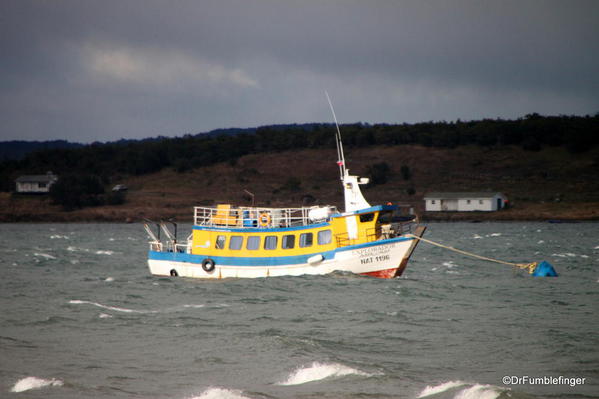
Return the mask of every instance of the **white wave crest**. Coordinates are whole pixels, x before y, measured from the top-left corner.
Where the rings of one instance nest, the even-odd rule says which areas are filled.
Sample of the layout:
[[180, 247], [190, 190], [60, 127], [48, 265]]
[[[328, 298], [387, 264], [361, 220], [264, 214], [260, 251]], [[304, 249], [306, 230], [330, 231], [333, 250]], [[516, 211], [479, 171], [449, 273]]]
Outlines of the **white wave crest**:
[[490, 385], [475, 384], [471, 387], [461, 390], [453, 399], [494, 399], [498, 398], [501, 394], [503, 390], [501, 388]]
[[447, 390], [461, 386], [466, 385], [466, 383], [462, 381], [456, 380], [458, 381], [451, 381], [447, 382], [434, 386], [428, 386], [419, 394], [417, 398], [421, 398], [447, 391]]
[[39, 257], [46, 259], [53, 260], [53, 259], [57, 259], [56, 257], [49, 254], [41, 253], [34, 253], [34, 256]]
[[102, 308], [119, 312], [128, 313], [157, 313], [157, 311], [149, 310], [148, 311], [144, 310], [137, 310], [112, 306], [104, 305], [100, 303], [82, 300], [71, 300], [70, 299], [69, 304], [88, 304]]
[[22, 392], [34, 389], [40, 389], [44, 387], [51, 386], [63, 386], [63, 381], [55, 379], [47, 380], [32, 376], [30, 376], [20, 380], [12, 387], [11, 392], [16, 392], [14, 393]]
[[435, 395], [454, 389], [458, 391], [452, 399], [495, 399], [500, 396], [504, 389], [492, 385], [474, 384], [470, 384], [459, 380], [454, 381], [448, 381], [435, 386], [427, 386], [416, 398], [423, 398]]
[[184, 303], [183, 308], [189, 308], [196, 309], [205, 307], [205, 305], [203, 304], [185, 304]]
[[296, 370], [290, 374], [286, 381], [278, 383], [278, 385], [297, 385], [333, 377], [339, 377], [349, 375], [371, 376], [372, 375], [340, 364], [334, 363], [327, 364], [323, 363], [315, 362], [310, 365]]
[[238, 390], [228, 389], [216, 387], [211, 387], [204, 391], [199, 396], [195, 396], [188, 399], [249, 399], [248, 397], [244, 396], [242, 391]]
[[569, 257], [576, 257], [577, 255], [573, 253], [553, 253], [552, 256], [564, 258]]
[[114, 253], [114, 251], [106, 250], [99, 250], [95, 252], [95, 254], [102, 255], [113, 255]]
[[65, 235], [61, 235], [55, 234], [50, 236], [50, 239], [69, 239], [69, 237]]

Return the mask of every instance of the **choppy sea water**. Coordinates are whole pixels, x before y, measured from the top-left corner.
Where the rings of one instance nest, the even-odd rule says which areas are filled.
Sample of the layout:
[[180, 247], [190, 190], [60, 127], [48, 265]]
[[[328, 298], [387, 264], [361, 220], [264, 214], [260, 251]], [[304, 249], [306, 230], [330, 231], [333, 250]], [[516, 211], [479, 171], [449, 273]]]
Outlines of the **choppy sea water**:
[[547, 260], [558, 270], [559, 278], [535, 278], [507, 266], [483, 262], [422, 243], [415, 252], [403, 278], [383, 280], [340, 273], [334, 275], [210, 281], [150, 277], [146, 264], [147, 241], [141, 225], [105, 224], [0, 224], [0, 398], [158, 398], [163, 399], [220, 398], [455, 398], [599, 398], [599, 224], [499, 223], [442, 223], [428, 225], [427, 238], [490, 257], [519, 262]]

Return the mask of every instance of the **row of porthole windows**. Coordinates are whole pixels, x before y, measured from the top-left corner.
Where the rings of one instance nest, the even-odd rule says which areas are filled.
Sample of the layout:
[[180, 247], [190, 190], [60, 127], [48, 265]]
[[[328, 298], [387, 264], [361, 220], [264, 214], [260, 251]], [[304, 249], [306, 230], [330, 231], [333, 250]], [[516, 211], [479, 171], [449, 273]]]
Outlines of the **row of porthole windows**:
[[[320, 245], [326, 245], [331, 243], [332, 239], [332, 234], [331, 230], [322, 230], [317, 233], [317, 243]], [[281, 249], [292, 249], [295, 247], [296, 235], [291, 234], [281, 236]], [[275, 250], [278, 246], [279, 236], [264, 236], [263, 249], [268, 250]], [[260, 248], [261, 236], [248, 236], [245, 245], [245, 249], [250, 250], [257, 250]], [[244, 236], [230, 236], [228, 247], [231, 250], [241, 250], [243, 246]], [[299, 247], [304, 248], [313, 246], [313, 233], [303, 233], [299, 235]], [[223, 235], [218, 235], [216, 240], [215, 249], [226, 249], [226, 244], [227, 236]]]

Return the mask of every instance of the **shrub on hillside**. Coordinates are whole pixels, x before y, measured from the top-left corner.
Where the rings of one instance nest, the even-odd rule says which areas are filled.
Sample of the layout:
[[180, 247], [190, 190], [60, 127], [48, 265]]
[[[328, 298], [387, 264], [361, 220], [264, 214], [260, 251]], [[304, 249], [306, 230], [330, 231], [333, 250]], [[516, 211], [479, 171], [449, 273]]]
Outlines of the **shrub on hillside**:
[[105, 190], [99, 177], [92, 175], [63, 175], [50, 187], [50, 196], [55, 203], [61, 205], [66, 210], [71, 210], [88, 206], [95, 206], [102, 205], [105, 199], [103, 196]]
[[374, 164], [368, 166], [366, 174], [370, 180], [368, 186], [373, 186], [377, 185], [384, 184], [388, 181], [389, 173], [390, 175], [391, 170], [389, 166], [386, 162], [383, 162]]

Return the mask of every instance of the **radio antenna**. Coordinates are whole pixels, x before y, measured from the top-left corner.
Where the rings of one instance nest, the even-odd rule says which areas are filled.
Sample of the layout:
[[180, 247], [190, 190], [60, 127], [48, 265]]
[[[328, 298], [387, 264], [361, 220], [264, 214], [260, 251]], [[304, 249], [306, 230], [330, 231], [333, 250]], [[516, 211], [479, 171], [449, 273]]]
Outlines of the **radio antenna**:
[[338, 159], [337, 163], [339, 167], [340, 175], [341, 180], [343, 180], [345, 175], [345, 162], [343, 150], [343, 146], [341, 138], [341, 135], [338, 122], [335, 113], [331, 100], [327, 91], [325, 89], [325, 94], [327, 98], [334, 120], [336, 128], [336, 143]]

